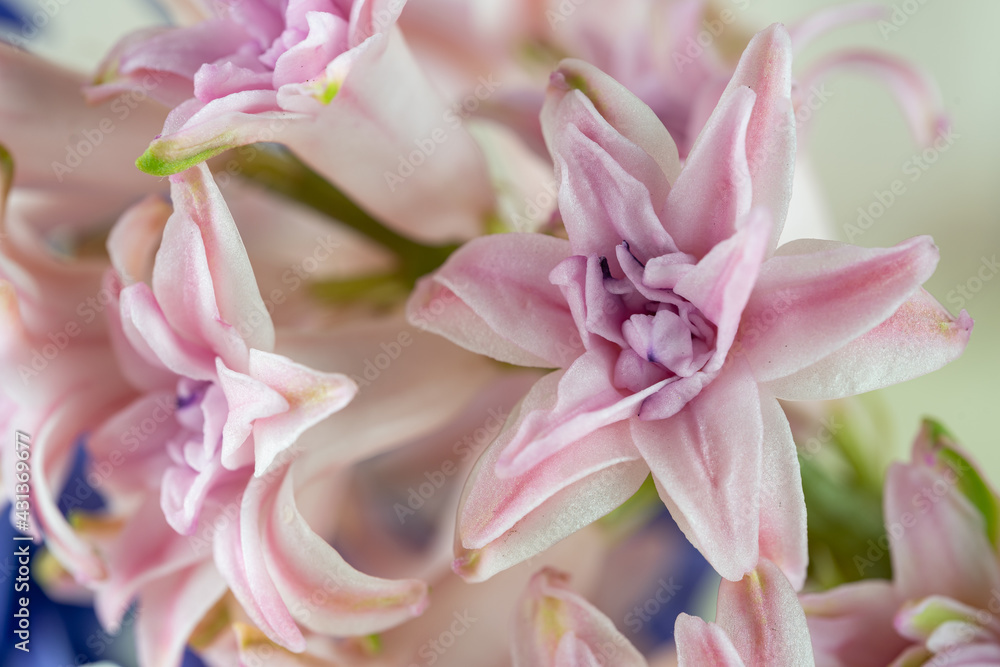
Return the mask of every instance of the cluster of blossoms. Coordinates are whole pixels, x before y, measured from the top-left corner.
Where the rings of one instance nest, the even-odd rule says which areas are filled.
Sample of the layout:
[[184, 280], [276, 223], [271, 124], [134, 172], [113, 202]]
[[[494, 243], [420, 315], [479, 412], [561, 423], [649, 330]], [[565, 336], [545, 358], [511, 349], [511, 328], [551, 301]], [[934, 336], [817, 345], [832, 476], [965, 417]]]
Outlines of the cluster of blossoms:
[[[947, 125], [933, 85], [910, 65], [883, 53], [845, 49], [793, 74], [793, 56], [818, 36], [848, 23], [879, 20], [880, 9], [854, 4], [748, 34], [738, 10], [699, 0], [511, 0], [171, 0], [174, 25], [138, 31], [119, 42], [89, 80], [13, 48], [0, 51], [0, 140], [3, 145], [0, 250], [2, 482], [13, 511], [30, 506], [29, 533], [46, 548], [35, 570], [51, 596], [92, 602], [106, 633], [132, 625], [141, 667], [177, 667], [189, 650], [211, 665], [574, 667], [664, 665], [1000, 665], [1000, 501], [976, 467], [940, 427], [926, 423], [909, 462], [892, 465], [883, 488], [886, 540], [894, 579], [822, 582], [810, 566], [814, 532], [796, 441], [816, 404], [868, 392], [937, 370], [962, 355], [973, 328], [968, 313], [951, 314], [921, 287], [936, 269], [938, 250], [927, 236], [872, 249], [822, 239], [824, 217], [800, 145], [826, 76], [840, 68], [862, 70], [889, 84], [918, 142], [931, 143]], [[664, 582], [663, 567], [701, 557], [722, 578], [712, 624], [670, 605], [696, 584]], [[669, 613], [666, 643], [646, 632], [661, 612]], [[30, 476], [19, 452], [17, 433], [31, 434]]]

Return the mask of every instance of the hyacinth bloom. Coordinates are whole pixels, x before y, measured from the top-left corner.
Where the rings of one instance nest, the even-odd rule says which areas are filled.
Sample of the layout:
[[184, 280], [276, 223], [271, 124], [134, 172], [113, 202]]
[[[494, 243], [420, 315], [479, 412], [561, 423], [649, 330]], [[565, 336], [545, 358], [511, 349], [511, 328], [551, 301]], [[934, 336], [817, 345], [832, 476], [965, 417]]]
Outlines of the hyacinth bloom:
[[[368, 577], [350, 567], [308, 524], [299, 511], [294, 491], [318, 474], [334, 474], [329, 466], [294, 467], [302, 433], [346, 406], [357, 393], [357, 384], [344, 374], [319, 372], [274, 352], [275, 333], [237, 229], [207, 168], [203, 165], [172, 178], [173, 211], [155, 199], [141, 203], [120, 220], [108, 241], [114, 270], [106, 280], [107, 289], [116, 296], [112, 330], [119, 364], [139, 395], [97, 429], [88, 443], [98, 471], [107, 470], [107, 488], [120, 503], [141, 503], [111, 542], [103, 547], [111, 576], [96, 585], [98, 613], [106, 625], [115, 626], [136, 594], [147, 611], [141, 616], [139, 646], [144, 665], [174, 665], [196, 624], [229, 588], [254, 624], [275, 643], [292, 651], [304, 651], [305, 640], [297, 620], [315, 632], [362, 635], [384, 629], [423, 611], [427, 587], [419, 581], [391, 581]], [[300, 600], [315, 589], [329, 590], [321, 601], [303, 613]], [[152, 268], [143, 265], [159, 241]]]
[[[393, 226], [423, 238], [439, 239], [463, 235], [471, 220], [480, 222], [492, 207], [492, 194], [478, 148], [460, 124], [448, 123], [447, 110], [411, 56], [395, 25], [405, 0], [243, 0], [239, 2], [205, 2], [204, 20], [187, 27], [142, 30], [125, 38], [109, 53], [90, 93], [95, 100], [127, 89], [138, 89], [173, 108], [162, 131], [137, 162], [143, 170], [156, 175], [174, 174], [235, 146], [264, 141], [285, 143], [303, 160], [346, 191], [357, 202]], [[465, 184], [458, 190], [450, 186], [457, 180]]]
[[1000, 663], [1000, 556], [998, 552], [998, 522], [1000, 499], [975, 466], [940, 426], [928, 420], [915, 441], [910, 462], [893, 464], [888, 471], [884, 491], [884, 517], [888, 544], [879, 541], [866, 553], [858, 554], [854, 562], [862, 572], [879, 559], [891, 557], [894, 581], [868, 580], [801, 597], [809, 623], [817, 664], [823, 667], [868, 667], [938, 665], [991, 665]]
[[776, 565], [763, 559], [755, 569], [738, 582], [722, 581], [719, 590], [715, 623], [708, 623], [699, 618], [684, 614], [678, 615], [675, 632], [679, 667], [699, 667], [705, 665], [721, 667], [759, 667], [784, 666], [807, 667], [815, 664], [806, 618], [791, 585]]
[[[938, 252], [929, 238], [916, 238], [889, 249], [866, 249], [831, 242], [799, 241], [774, 249], [786, 211], [795, 153], [795, 132], [790, 95], [790, 38], [777, 24], [752, 39], [733, 78], [682, 168], [672, 139], [652, 111], [615, 81], [586, 64], [567, 60], [553, 76], [542, 120], [560, 183], [559, 208], [569, 240], [537, 234], [495, 235], [467, 243], [437, 273], [422, 280], [410, 302], [411, 319], [474, 351], [514, 364], [560, 369], [536, 383], [470, 476], [459, 515], [456, 569], [470, 580], [480, 580], [535, 554], [618, 506], [633, 494], [651, 470], [661, 496], [686, 535], [724, 577], [737, 582], [764, 557], [778, 564], [796, 589], [803, 584], [806, 562], [805, 510], [794, 442], [778, 401], [835, 398], [875, 389], [924, 374], [956, 358], [966, 345], [973, 324], [965, 312], [956, 320], [920, 287], [936, 266]], [[446, 313], [430, 320], [424, 313], [428, 303], [449, 304]]]

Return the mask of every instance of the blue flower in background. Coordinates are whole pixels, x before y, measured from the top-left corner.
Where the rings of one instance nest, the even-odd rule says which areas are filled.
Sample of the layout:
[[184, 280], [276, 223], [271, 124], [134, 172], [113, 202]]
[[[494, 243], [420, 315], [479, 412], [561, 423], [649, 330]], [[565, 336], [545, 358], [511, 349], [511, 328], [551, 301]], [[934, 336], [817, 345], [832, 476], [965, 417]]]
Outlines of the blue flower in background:
[[25, 20], [22, 12], [18, 10], [17, 6], [12, 3], [2, 0], [0, 0], [0, 22], [14, 25], [23, 24]]

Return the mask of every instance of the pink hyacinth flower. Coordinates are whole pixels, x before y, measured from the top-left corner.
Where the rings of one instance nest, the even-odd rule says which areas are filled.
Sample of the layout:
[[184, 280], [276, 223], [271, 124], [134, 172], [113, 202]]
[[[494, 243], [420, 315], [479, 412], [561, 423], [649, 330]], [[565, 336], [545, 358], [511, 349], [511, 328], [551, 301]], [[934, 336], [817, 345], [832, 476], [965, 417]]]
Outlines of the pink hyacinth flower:
[[[459, 516], [456, 569], [471, 580], [482, 579], [535, 554], [625, 502], [651, 470], [661, 496], [686, 535], [724, 577], [737, 582], [764, 557], [779, 565], [797, 589], [804, 581], [806, 562], [805, 510], [794, 441], [778, 401], [832, 398], [868, 391], [927, 373], [958, 357], [966, 345], [973, 323], [965, 312], [956, 320], [919, 286], [932, 275], [939, 254], [929, 237], [916, 238], [889, 249], [866, 249], [832, 242], [798, 241], [774, 250], [787, 207], [795, 153], [795, 133], [790, 96], [790, 39], [777, 24], [753, 38], [726, 91], [682, 168], [672, 138], [649, 108], [608, 76], [578, 61], [566, 61], [554, 75], [542, 120], [560, 181], [559, 206], [569, 241], [539, 234], [505, 234], [478, 239], [461, 248], [437, 273], [422, 280], [410, 302], [411, 319], [474, 351], [514, 364], [560, 369], [537, 383], [472, 473]], [[448, 304], [444, 313], [430, 318], [426, 304]]]
[[827, 592], [800, 596], [812, 634], [817, 663], [822, 667], [916, 667], [922, 665], [1000, 665], [1000, 556], [997, 537], [1000, 499], [978, 469], [939, 426], [927, 421], [917, 437], [910, 462], [893, 464], [887, 474], [883, 498], [888, 554], [881, 540], [866, 553], [858, 554], [854, 562], [863, 573], [877, 559], [891, 557], [894, 581], [867, 580], [839, 587]]
[[362, 206], [402, 231], [430, 240], [465, 236], [471, 221], [481, 224], [494, 204], [486, 169], [476, 144], [423, 75], [394, 24], [406, 0], [242, 0], [238, 2], [215, 2], [203, 21], [187, 27], [149, 29], [127, 36], [107, 57], [90, 96], [98, 99], [125, 89], [136, 89], [174, 107], [161, 132], [137, 163], [145, 171], [159, 175], [174, 174], [230, 148], [256, 142], [280, 142], [290, 147], [301, 159], [342, 188]]

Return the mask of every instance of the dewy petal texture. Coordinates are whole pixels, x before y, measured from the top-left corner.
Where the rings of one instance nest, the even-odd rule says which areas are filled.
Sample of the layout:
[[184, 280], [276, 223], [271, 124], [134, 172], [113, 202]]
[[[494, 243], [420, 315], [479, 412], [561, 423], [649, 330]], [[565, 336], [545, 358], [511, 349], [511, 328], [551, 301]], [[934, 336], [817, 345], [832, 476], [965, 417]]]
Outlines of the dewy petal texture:
[[541, 234], [520, 234], [474, 241], [423, 282], [410, 304], [410, 319], [468, 348], [508, 362], [558, 369], [537, 384], [469, 478], [459, 517], [456, 569], [469, 579], [483, 579], [536, 553], [617, 505], [647, 466], [677, 523], [723, 577], [738, 582], [764, 558], [780, 568], [794, 589], [803, 586], [807, 561], [804, 495], [791, 431], [776, 399], [840, 396], [915, 377], [956, 358], [967, 343], [971, 322], [965, 313], [954, 319], [920, 288], [937, 264], [937, 248], [923, 236], [884, 250], [813, 241], [795, 242], [773, 251], [787, 208], [795, 150], [790, 83], [790, 40], [783, 26], [775, 25], [755, 36], [681, 169], [660, 142], [673, 142], [638, 99], [592, 67], [569, 59], [552, 75], [541, 120], [559, 183], [559, 212], [569, 243]]

